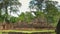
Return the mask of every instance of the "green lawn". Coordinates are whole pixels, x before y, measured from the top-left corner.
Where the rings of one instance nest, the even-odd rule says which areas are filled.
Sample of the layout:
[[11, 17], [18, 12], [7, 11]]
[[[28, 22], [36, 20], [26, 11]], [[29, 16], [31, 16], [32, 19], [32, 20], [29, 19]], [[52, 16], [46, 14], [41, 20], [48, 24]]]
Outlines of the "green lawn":
[[17, 30], [0, 30], [0, 32], [20, 32], [27, 33], [38, 32], [54, 32], [54, 30], [35, 30], [29, 31]]
[[[17, 30], [0, 30], [0, 34], [2, 34], [2, 32], [7, 32], [5, 33], [12, 32], [17, 32], [28, 33], [38, 32], [56, 32], [53, 30], [35, 30], [29, 31]], [[52, 33], [54, 34], [56, 33]]]

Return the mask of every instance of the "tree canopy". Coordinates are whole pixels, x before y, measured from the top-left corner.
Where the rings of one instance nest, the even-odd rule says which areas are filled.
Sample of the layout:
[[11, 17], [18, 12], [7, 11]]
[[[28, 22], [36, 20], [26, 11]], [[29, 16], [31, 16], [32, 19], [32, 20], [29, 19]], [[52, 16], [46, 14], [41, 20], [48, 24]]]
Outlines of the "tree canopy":
[[[0, 0], [0, 15], [4, 22], [5, 21], [6, 22], [10, 20], [10, 16], [9, 13], [14, 12], [16, 13], [18, 10], [19, 9], [15, 9], [21, 6], [21, 3], [17, 0]], [[10, 9], [7, 8], [11, 7], [10, 8]], [[10, 11], [9, 12], [9, 10], [10, 10]], [[5, 17], [2, 17], [3, 16]], [[3, 20], [3, 18], [4, 18], [4, 19]]]

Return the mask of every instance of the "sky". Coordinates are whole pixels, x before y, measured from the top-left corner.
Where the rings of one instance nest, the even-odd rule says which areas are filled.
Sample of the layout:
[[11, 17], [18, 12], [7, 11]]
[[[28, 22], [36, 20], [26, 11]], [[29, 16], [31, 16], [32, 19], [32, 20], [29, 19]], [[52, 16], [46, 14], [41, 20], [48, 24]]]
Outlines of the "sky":
[[[23, 4], [22, 5], [19, 9], [21, 14], [21, 12], [22, 12], [26, 13], [25, 12], [30, 10], [29, 7], [29, 2], [32, 0], [20, 0], [18, 1]], [[58, 1], [60, 5], [60, 0], [52, 0], [54, 1]], [[18, 15], [13, 15], [16, 16]]]
[[22, 5], [20, 9], [21, 12], [24, 12], [29, 11], [29, 2], [32, 0], [21, 0], [19, 1], [23, 4]]
[[58, 1], [60, 5], [60, 0], [52, 0], [54, 1]]
[[[22, 12], [26, 13], [24, 12], [29, 11], [29, 6], [28, 8], [29, 4], [29, 2], [32, 0], [19, 0], [19, 2], [23, 5], [18, 9], [20, 10], [19, 14], [21, 14], [21, 12]], [[17, 14], [13, 14], [12, 12], [12, 16], [18, 17], [18, 15]]]

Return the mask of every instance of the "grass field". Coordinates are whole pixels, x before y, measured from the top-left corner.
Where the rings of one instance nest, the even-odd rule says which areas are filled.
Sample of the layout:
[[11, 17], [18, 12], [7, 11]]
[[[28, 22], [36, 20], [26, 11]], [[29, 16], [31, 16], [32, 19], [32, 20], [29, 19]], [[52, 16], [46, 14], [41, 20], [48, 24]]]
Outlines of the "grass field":
[[[55, 30], [35, 30], [29, 31], [31, 30], [26, 31], [20, 30], [0, 30], [0, 34], [2, 34], [2, 32], [6, 32], [6, 34], [9, 32], [17, 32], [28, 33], [38, 32], [55, 32]], [[56, 33], [52, 33], [54, 34]]]
[[0, 30], [0, 32], [20, 32], [27, 33], [38, 32], [54, 32], [56, 30], [35, 30], [29, 31], [31, 30], [26, 31], [20, 30]]

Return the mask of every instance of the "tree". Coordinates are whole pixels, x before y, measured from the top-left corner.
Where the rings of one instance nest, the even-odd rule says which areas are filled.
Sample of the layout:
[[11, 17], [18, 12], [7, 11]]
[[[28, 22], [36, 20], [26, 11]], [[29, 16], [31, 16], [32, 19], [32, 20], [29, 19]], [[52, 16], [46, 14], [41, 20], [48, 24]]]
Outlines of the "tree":
[[[32, 0], [30, 3], [30, 9], [36, 9], [37, 11], [43, 12], [46, 16], [47, 21], [50, 22], [56, 22], [56, 21], [59, 16], [59, 12], [56, 6], [58, 3], [57, 1], [53, 1], [45, 0]], [[46, 9], [41, 9], [44, 8]], [[42, 11], [42, 10], [43, 10], [44, 11]], [[38, 16], [39, 16], [39, 15], [38, 14]]]
[[44, 9], [44, 13], [48, 14], [47, 15], [46, 17], [48, 21], [46, 22], [54, 23], [58, 22], [57, 21], [58, 16], [59, 18], [59, 12], [56, 6], [57, 4], [57, 2], [55, 1], [46, 1], [46, 8]]
[[25, 13], [21, 13], [21, 15], [19, 15], [19, 20], [23, 22], [29, 23], [30, 22], [34, 19], [34, 17], [31, 12], [27, 12]]
[[26, 20], [25, 17], [25, 13], [22, 12], [19, 16], [20, 17], [18, 17], [21, 22], [24, 22]]
[[17, 23], [19, 21], [18, 17], [11, 17], [9, 22], [13, 23]]
[[[43, 2], [46, 0], [32, 0], [30, 3], [30, 7], [29, 5], [30, 9], [37, 9], [36, 10], [37, 11], [32, 13], [34, 13], [36, 17], [39, 22], [42, 20], [40, 19], [44, 19], [44, 14], [42, 10], [44, 9], [42, 9], [43, 5]], [[34, 11], [34, 10], [33, 10], [33, 11]]]
[[60, 34], [60, 18], [56, 27], [56, 31], [55, 29], [56, 34]]
[[[16, 9], [12, 9], [11, 7], [16, 8], [17, 8], [21, 6], [21, 2], [20, 4], [19, 0], [0, 0], [1, 1], [0, 4], [0, 15], [4, 22], [2, 23], [5, 25], [5, 23], [9, 23], [10, 17], [9, 13], [14, 12], [16, 13], [17, 12]], [[8, 11], [9, 9], [10, 11], [11, 12]], [[9, 8], [10, 6], [10, 9], [7, 8]], [[3, 16], [5, 17], [2, 17]], [[4, 19], [3, 20], [3, 18], [4, 18]], [[6, 26], [4, 26], [4, 27], [5, 27]]]
[[29, 5], [30, 9], [35, 9], [39, 11], [40, 10], [42, 10], [42, 4], [44, 0], [32, 0], [30, 3], [30, 7]]
[[35, 17], [31, 12], [26, 12], [25, 16], [26, 14], [26, 22], [28, 23], [32, 21]]
[[[44, 14], [44, 16], [43, 14], [44, 18], [46, 18], [47, 23], [52, 23], [52, 24], [57, 23], [57, 22], [59, 18], [60, 12], [58, 11], [58, 7], [56, 5], [59, 3], [57, 1], [45, 0], [32, 0], [30, 3], [30, 9], [36, 9], [36, 12], [32, 12], [37, 16], [35, 17], [40, 16], [39, 18], [40, 18], [42, 13]], [[44, 9], [43, 10], [43, 8], [44, 8]], [[49, 24], [47, 24], [47, 25], [48, 25]]]
[[46, 24], [46, 20], [45, 15], [42, 11], [36, 11], [35, 13], [34, 11], [35, 17], [38, 21], [38, 23], [45, 22]]

